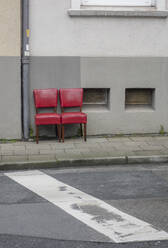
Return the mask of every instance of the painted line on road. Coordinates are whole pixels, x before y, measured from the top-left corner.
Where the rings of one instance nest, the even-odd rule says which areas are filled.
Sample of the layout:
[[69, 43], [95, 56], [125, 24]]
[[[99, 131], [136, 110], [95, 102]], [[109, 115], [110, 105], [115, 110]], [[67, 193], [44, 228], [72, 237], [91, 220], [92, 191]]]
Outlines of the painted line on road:
[[127, 214], [108, 204], [103, 201], [98, 199], [64, 183], [38, 170], [31, 171], [10, 173], [5, 173], [5, 175], [20, 184], [52, 203], [80, 221], [84, 223], [98, 232], [106, 236], [113, 242], [117, 243], [139, 241], [164, 240], [168, 240], [168, 233], [165, 232], [154, 227], [150, 224]]

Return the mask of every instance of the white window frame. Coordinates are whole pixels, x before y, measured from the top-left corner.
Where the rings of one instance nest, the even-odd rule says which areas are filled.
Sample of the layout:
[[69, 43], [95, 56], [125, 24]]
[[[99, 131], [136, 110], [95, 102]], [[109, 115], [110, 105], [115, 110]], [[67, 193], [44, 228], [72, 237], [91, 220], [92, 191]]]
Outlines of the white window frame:
[[[157, 11], [162, 11], [166, 10], [166, 0], [150, 0], [153, 7], [155, 5]], [[75, 9], [78, 10], [76, 9], [80, 10], [84, 0], [71, 0], [71, 9]], [[91, 1], [95, 1], [95, 2], [99, 0], [88, 0]], [[84, 6], [88, 6], [88, 7], [92, 5], [86, 5]], [[119, 1], [117, 0], [111, 0], [114, 1]], [[104, 0], [100, 0], [103, 1], [104, 1]], [[118, 0], [120, 1], [122, 0]], [[97, 6], [96, 4], [95, 6]], [[108, 0], [105, 0], [106, 1]]]
[[155, 1], [151, 0], [81, 0], [81, 5], [86, 6], [146, 6], [148, 7], [153, 6], [155, 5]]

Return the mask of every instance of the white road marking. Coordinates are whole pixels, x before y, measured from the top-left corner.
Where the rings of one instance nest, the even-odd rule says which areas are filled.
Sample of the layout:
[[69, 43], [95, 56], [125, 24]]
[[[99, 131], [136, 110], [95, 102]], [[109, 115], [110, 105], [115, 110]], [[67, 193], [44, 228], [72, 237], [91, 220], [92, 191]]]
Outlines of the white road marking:
[[5, 173], [5, 175], [52, 203], [62, 209], [66, 212], [93, 229], [102, 234], [106, 236], [112, 241], [117, 243], [139, 241], [162, 240], [168, 239], [168, 235], [165, 231], [159, 230], [148, 223], [140, 220], [121, 211], [102, 201], [75, 188], [61, 182], [52, 177], [47, 175], [41, 171], [35, 170], [37, 171], [31, 171], [11, 173]]

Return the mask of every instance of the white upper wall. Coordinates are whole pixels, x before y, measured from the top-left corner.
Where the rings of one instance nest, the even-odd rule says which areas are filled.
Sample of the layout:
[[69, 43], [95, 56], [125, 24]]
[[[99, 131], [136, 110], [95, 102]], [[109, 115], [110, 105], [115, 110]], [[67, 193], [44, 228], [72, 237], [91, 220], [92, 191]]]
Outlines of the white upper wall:
[[124, 17], [71, 17], [67, 14], [67, 10], [71, 7], [71, 0], [30, 0], [30, 47], [32, 56], [168, 56], [168, 18], [164, 18]]

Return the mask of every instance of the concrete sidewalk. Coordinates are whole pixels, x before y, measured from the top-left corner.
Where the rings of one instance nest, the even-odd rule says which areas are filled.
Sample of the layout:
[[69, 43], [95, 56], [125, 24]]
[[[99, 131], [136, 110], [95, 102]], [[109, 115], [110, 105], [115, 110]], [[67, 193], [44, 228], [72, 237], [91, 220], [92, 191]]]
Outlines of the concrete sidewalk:
[[131, 163], [168, 162], [168, 136], [133, 136], [114, 137], [88, 137], [87, 142], [84, 142], [82, 138], [65, 139], [65, 143], [60, 143], [56, 140], [39, 141], [38, 146], [34, 141], [24, 142], [25, 141], [11, 143], [11, 142], [0, 144], [0, 170], [15, 169], [47, 168], [63, 166], [88, 165], [101, 165], [120, 164], [118, 163], [126, 164]]

